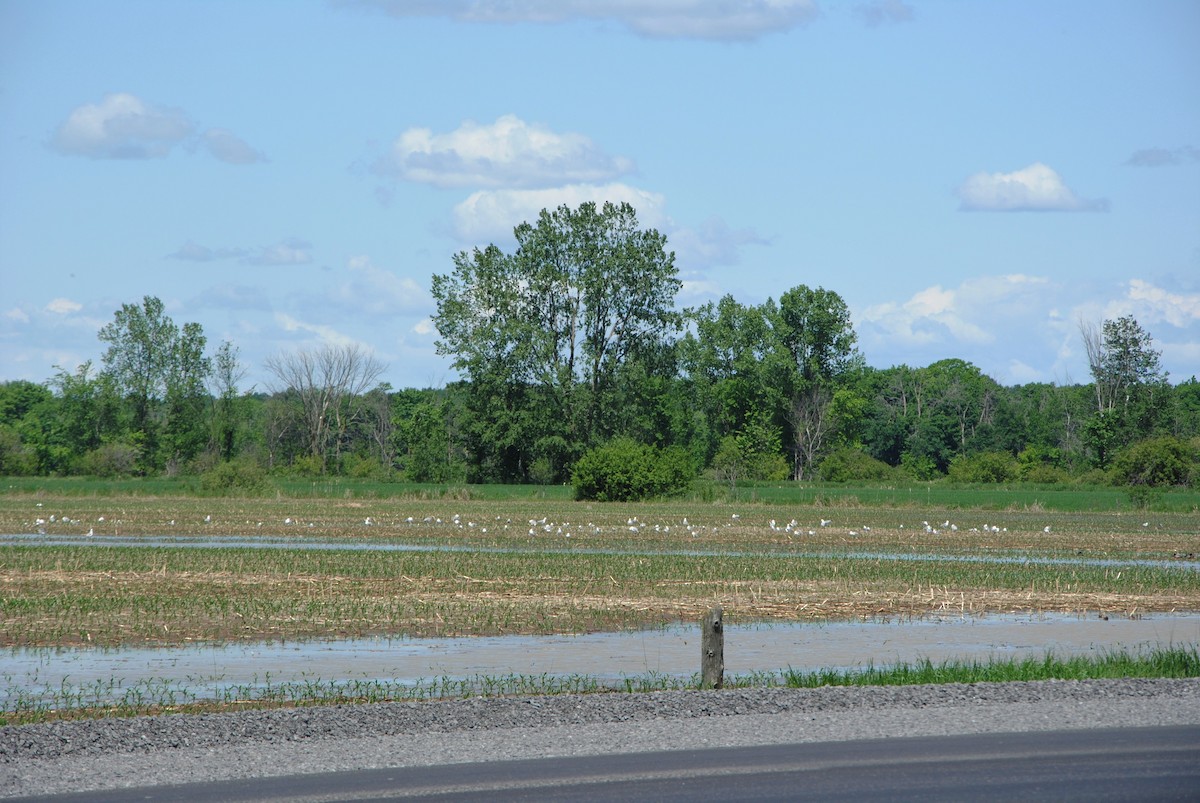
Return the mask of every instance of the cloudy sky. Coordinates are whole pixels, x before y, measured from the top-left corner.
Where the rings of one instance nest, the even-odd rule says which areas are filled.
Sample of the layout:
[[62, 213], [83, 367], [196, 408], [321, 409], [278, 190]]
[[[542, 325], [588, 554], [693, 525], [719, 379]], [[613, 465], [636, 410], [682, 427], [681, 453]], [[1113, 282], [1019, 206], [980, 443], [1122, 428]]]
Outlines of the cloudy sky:
[[393, 0], [0, 0], [0, 379], [42, 380], [102, 354], [96, 333], [122, 304], [155, 294], [177, 323], [200, 322], [212, 346], [231, 339], [260, 387], [266, 356], [328, 344], [362, 343], [390, 366], [384, 377], [395, 386], [438, 386], [455, 378], [447, 359], [435, 355], [430, 277], [451, 271], [454, 253], [492, 242], [510, 250], [512, 227], [546, 207], [596, 200], [630, 201], [643, 224], [666, 233], [684, 281], [681, 307], [730, 295], [754, 305], [800, 284], [836, 291], [847, 301], [867, 362], [878, 367], [965, 358], [1002, 383], [1089, 381], [1078, 325], [1131, 314], [1152, 334], [1174, 382], [1200, 373], [1200, 4], [1193, 0], [942, 2], [915, 0]]

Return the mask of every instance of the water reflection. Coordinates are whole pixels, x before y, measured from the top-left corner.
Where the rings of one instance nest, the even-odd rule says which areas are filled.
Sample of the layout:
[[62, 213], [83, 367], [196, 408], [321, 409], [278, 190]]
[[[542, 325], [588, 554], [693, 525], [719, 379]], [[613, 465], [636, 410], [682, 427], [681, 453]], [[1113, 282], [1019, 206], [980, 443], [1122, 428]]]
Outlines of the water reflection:
[[[619, 685], [624, 678], [652, 673], [688, 678], [699, 669], [699, 630], [693, 625], [660, 630], [568, 636], [517, 636], [457, 638], [374, 639], [207, 645], [165, 648], [78, 649], [9, 649], [0, 654], [0, 708], [11, 709], [15, 700], [51, 694], [65, 686], [121, 689], [152, 681], [157, 689], [180, 688], [202, 697], [218, 695], [223, 689], [264, 683], [301, 683], [305, 681], [384, 680], [397, 685], [437, 679], [512, 675], [594, 676], [604, 683]], [[928, 618], [888, 622], [789, 623], [730, 626], [726, 628], [726, 668], [728, 673], [775, 672], [788, 668], [806, 671], [904, 662], [1039, 657], [1050, 651], [1061, 657], [1102, 654], [1106, 651], [1200, 644], [1200, 614], [1150, 615], [1135, 619], [1040, 614]]]

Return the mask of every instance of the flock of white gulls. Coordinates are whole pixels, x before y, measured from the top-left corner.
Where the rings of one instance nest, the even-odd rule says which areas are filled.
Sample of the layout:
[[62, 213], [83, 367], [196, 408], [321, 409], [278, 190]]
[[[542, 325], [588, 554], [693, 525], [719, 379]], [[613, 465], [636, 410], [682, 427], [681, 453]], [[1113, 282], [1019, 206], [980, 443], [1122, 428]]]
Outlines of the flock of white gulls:
[[[684, 533], [694, 538], [723, 528], [756, 526], [743, 521], [741, 514], [733, 513], [723, 525], [694, 525], [685, 517], [672, 523], [648, 523], [635, 516], [628, 517], [623, 524], [602, 526], [590, 521], [585, 524], [566, 521], [554, 521], [547, 517], [528, 519], [527, 523], [515, 524], [511, 518], [503, 519], [499, 515], [489, 522], [475, 522], [456, 514], [445, 520], [435, 516], [416, 517], [412, 516], [390, 523], [393, 528], [428, 527], [449, 528], [482, 534], [508, 532], [515, 528], [526, 528], [530, 537], [563, 537], [609, 534], [623, 532], [632, 534], [651, 533], [663, 534]], [[832, 528], [853, 536], [872, 532], [871, 526], [837, 527], [832, 519], [820, 518], [815, 526], [805, 526], [794, 518], [784, 524], [772, 518], [765, 524], [769, 530], [787, 537], [815, 536], [820, 528]], [[921, 520], [919, 529], [931, 535], [960, 532], [1000, 534], [1008, 532], [1008, 528], [988, 523], [963, 529], [947, 519], [939, 524]], [[38, 516], [34, 522], [37, 534], [46, 535], [48, 526], [60, 532], [82, 527], [85, 522], [65, 516], [50, 514], [46, 517]], [[286, 517], [281, 523], [286, 526], [316, 527], [318, 523]], [[390, 526], [368, 515], [362, 522], [363, 527]], [[97, 525], [104, 525], [107, 517], [99, 515], [94, 525], [88, 526], [85, 536], [93, 536]], [[118, 534], [122, 521], [118, 520], [103, 528]], [[207, 526], [212, 526], [214, 519], [210, 513], [201, 520]], [[246, 521], [244, 526], [263, 527], [265, 522]], [[1051, 526], [1042, 527], [1042, 533], [1051, 534]], [[164, 525], [175, 528], [176, 520], [172, 519]], [[231, 522], [226, 525], [233, 529], [241, 526]], [[1151, 522], [1145, 521], [1141, 527], [1148, 528]], [[905, 524], [901, 523], [897, 529], [906, 530]]]

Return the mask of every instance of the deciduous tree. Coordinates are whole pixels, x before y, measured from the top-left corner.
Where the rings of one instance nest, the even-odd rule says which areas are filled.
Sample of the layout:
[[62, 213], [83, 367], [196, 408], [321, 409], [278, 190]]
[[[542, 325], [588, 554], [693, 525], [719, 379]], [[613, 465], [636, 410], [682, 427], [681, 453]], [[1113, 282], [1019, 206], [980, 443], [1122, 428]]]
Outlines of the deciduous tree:
[[133, 438], [141, 444], [143, 459], [158, 466], [165, 460], [187, 459], [195, 454], [205, 443], [204, 414], [205, 382], [211, 369], [210, 359], [204, 355], [206, 339], [199, 324], [187, 323], [181, 329], [166, 315], [163, 303], [157, 297], [145, 296], [141, 304], [125, 304], [114, 314], [114, 320], [100, 330], [97, 337], [108, 346], [102, 357], [104, 374], [131, 407]]
[[563, 463], [610, 436], [620, 369], [657, 352], [682, 324], [672, 302], [681, 285], [664, 236], [652, 229], [640, 229], [632, 205], [583, 203], [576, 210], [566, 206], [542, 211], [536, 223], [522, 223], [514, 231], [518, 249], [509, 256], [493, 245], [456, 255], [452, 274], [433, 276], [439, 353], [453, 357], [455, 367], [470, 379], [473, 443], [479, 464], [496, 463], [491, 476], [506, 480], [526, 477], [539, 456]]
[[314, 351], [300, 351], [289, 354], [274, 355], [266, 360], [265, 367], [276, 380], [276, 392], [293, 392], [298, 403], [309, 454], [323, 466], [331, 455], [335, 460], [341, 448], [341, 441], [353, 419], [352, 399], [366, 391], [385, 370], [385, 365], [358, 345], [328, 345]]
[[1105, 466], [1113, 452], [1122, 446], [1153, 435], [1160, 427], [1169, 425], [1169, 404], [1171, 395], [1166, 373], [1161, 366], [1161, 352], [1153, 348], [1152, 338], [1131, 315], [1113, 320], [1105, 320], [1099, 330], [1093, 324], [1081, 323], [1080, 327], [1094, 383], [1097, 407], [1096, 417], [1086, 425], [1090, 446], [1098, 466]]

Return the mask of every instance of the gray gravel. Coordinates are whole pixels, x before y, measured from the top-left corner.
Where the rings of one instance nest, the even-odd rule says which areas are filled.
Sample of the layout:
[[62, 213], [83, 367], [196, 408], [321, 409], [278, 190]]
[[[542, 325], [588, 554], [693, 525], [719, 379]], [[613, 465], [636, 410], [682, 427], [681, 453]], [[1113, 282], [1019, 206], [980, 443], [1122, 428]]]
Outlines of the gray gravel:
[[1125, 680], [792, 690], [783, 689], [576, 695], [323, 707], [221, 714], [108, 719], [0, 728], [0, 797], [312, 772], [654, 750], [946, 734], [1157, 725], [1200, 724], [1200, 680]]

